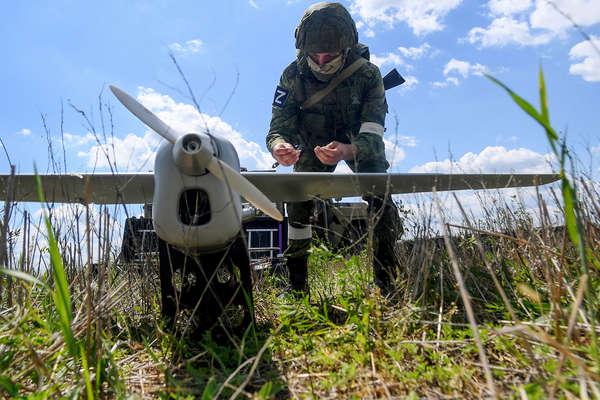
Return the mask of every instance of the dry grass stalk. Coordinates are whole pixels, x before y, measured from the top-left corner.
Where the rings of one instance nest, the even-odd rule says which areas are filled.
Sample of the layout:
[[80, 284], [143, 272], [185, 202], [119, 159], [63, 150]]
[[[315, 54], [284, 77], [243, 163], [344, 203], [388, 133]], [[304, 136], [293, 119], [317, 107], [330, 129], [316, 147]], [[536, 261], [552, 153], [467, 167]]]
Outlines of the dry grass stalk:
[[539, 342], [550, 346], [562, 355], [563, 355], [571, 361], [585, 373], [590, 380], [600, 382], [600, 375], [596, 372], [591, 370], [584, 360], [570, 349], [545, 332], [540, 329], [531, 329], [523, 324], [510, 329], [503, 329], [499, 332], [507, 333], [523, 334]]
[[[471, 303], [469, 294], [465, 286], [463, 277], [459, 267], [458, 262], [450, 237], [450, 233], [449, 226], [444, 222], [443, 222], [444, 230], [444, 239], [452, 267], [453, 272], [457, 281], [461, 296], [478, 350], [481, 361], [484, 367], [484, 370], [489, 392], [492, 398], [497, 399], [498, 395], [494, 382], [488, 360], [480, 338], [478, 325], [477, 324]], [[444, 219], [442, 209], [437, 198], [436, 204], [438, 209], [438, 213], [442, 220]]]
[[[565, 339], [565, 344], [567, 344], [570, 340], [576, 323], [578, 311], [581, 306], [584, 296], [587, 285], [588, 275], [582, 275], [580, 279], [575, 302], [571, 311]], [[563, 353], [561, 355], [558, 366], [555, 373], [555, 378], [556, 382], [550, 389], [550, 397], [553, 398], [556, 391], [558, 385], [561, 380], [561, 374], [562, 370], [566, 357]]]
[[[514, 309], [513, 308], [504, 289], [498, 280], [497, 276], [488, 259], [480, 239], [479, 237], [475, 237], [475, 242], [480, 255], [488, 272], [492, 279], [496, 289], [500, 295], [505, 307], [509, 313], [514, 324], [518, 324], [519, 320]], [[471, 231], [474, 230], [473, 224], [471, 223], [470, 219], [461, 203], [454, 192], [453, 196], [460, 210], [464, 220]], [[523, 343], [527, 352], [529, 359], [534, 362], [535, 367], [538, 372], [541, 370], [537, 359], [535, 356], [530, 344], [526, 340]]]
[[[2, 190], [6, 190], [6, 198], [4, 205], [2, 220], [0, 223], [0, 267], [9, 268], [9, 255], [8, 238], [10, 230], [10, 221], [12, 213], [12, 201], [14, 189], [13, 187], [14, 183], [14, 178], [16, 167], [11, 164], [10, 167], [10, 176], [7, 187]], [[13, 284], [11, 276], [7, 276], [6, 279], [7, 285], [6, 286], [7, 303], [9, 307], [13, 305], [13, 292], [12, 288]], [[0, 302], [2, 299], [2, 279], [0, 282]]]
[[87, 354], [89, 354], [91, 350], [91, 329], [88, 328], [92, 325], [93, 293], [92, 289], [93, 273], [93, 260], [91, 252], [92, 250], [92, 245], [90, 213], [90, 209], [89, 204], [85, 204], [86, 234], [86, 242], [88, 255], [85, 282], [85, 292], [86, 316], [86, 332]]

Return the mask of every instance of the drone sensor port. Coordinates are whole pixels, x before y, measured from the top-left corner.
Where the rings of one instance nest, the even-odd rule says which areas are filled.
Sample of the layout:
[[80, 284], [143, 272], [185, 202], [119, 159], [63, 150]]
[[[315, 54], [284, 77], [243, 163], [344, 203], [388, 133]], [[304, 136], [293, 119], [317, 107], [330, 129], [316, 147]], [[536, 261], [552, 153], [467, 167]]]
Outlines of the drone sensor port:
[[197, 226], [207, 224], [211, 218], [210, 204], [207, 192], [201, 189], [187, 189], [181, 195], [179, 201], [179, 219], [183, 225]]

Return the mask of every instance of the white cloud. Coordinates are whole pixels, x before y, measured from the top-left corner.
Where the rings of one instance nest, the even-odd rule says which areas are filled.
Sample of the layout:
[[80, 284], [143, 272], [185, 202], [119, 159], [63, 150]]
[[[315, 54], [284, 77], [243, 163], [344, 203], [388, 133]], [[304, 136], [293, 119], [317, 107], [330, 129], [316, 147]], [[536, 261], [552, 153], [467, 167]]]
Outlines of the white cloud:
[[400, 66], [405, 65], [405, 62], [400, 55], [391, 52], [384, 55], [376, 55], [374, 54], [370, 56], [370, 61], [379, 67], [382, 67], [383, 65], [390, 64], [396, 66]]
[[[177, 102], [169, 96], [161, 94], [150, 88], [139, 87], [137, 99], [167, 124], [180, 132], [201, 132], [210, 131], [213, 135], [222, 137], [230, 141], [237, 150], [241, 165], [250, 169], [269, 169], [274, 161], [269, 152], [263, 151], [260, 145], [254, 142], [245, 140], [240, 132], [236, 131], [232, 126], [218, 117], [199, 113], [192, 105]], [[108, 138], [107, 142], [100, 145], [96, 144], [87, 150], [79, 153], [79, 157], [85, 157], [89, 167], [104, 168], [116, 164], [119, 171], [125, 170], [130, 171], [149, 170], [153, 169], [154, 159], [161, 137], [153, 131], [149, 130], [142, 136], [130, 133], [123, 138]], [[76, 140], [74, 134], [72, 140]]]
[[405, 57], [414, 60], [422, 58], [426, 55], [431, 53], [432, 48], [428, 43], [424, 43], [420, 46], [416, 47], [398, 47], [400, 54]]
[[459, 73], [464, 79], [471, 75], [476, 75], [480, 76], [487, 72], [488, 68], [483, 65], [478, 63], [472, 64], [466, 61], [459, 60], [452, 58], [446, 65], [443, 72], [444, 76], [448, 76], [454, 73]]
[[598, 49], [600, 49], [600, 38], [596, 37], [591, 37], [595, 47], [588, 41], [583, 41], [577, 44], [570, 50], [569, 55], [570, 59], [574, 61], [581, 61], [570, 65], [569, 72], [574, 75], [580, 75], [585, 80], [589, 82], [600, 82], [600, 54]]
[[245, 140], [240, 132], [236, 131], [232, 126], [218, 117], [205, 114], [200, 114], [192, 105], [183, 103], [177, 103], [169, 96], [160, 94], [150, 88], [139, 88], [138, 100], [155, 113], [168, 124], [178, 131], [190, 132], [202, 132], [207, 129], [214, 135], [223, 137], [230, 141], [236, 149], [242, 166], [251, 169], [269, 169], [274, 161], [268, 152], [262, 151], [262, 147], [257, 143]]
[[388, 64], [405, 67], [407, 69], [412, 69], [412, 66], [405, 59], [416, 60], [425, 57], [425, 56], [434, 53], [431, 47], [428, 43], [424, 43], [417, 47], [398, 47], [396, 52], [388, 52], [387, 54], [379, 55], [371, 55], [371, 62], [380, 67], [383, 65]]
[[143, 138], [132, 133], [128, 134], [125, 138], [112, 137], [108, 139], [106, 143], [100, 145], [96, 144], [86, 151], [79, 152], [78, 156], [87, 159], [88, 167], [102, 169], [117, 165], [117, 171], [132, 171], [149, 170], [153, 169], [153, 165], [156, 152], [159, 143], [161, 139], [157, 134], [151, 131], [147, 131]]
[[[455, 196], [465, 210], [471, 222], [487, 230], [507, 230], [514, 221], [508, 220], [507, 216], [519, 216], [524, 211], [531, 217], [535, 226], [540, 224], [537, 192], [545, 199], [552, 223], [558, 225], [564, 223], [560, 207], [553, 201], [556, 197], [550, 192], [550, 188], [561, 190], [558, 182], [538, 188], [528, 187], [491, 190], [467, 190], [447, 192], [411, 194], [394, 196], [403, 201], [403, 206], [412, 211], [405, 226], [409, 229], [408, 236], [436, 233], [422, 231], [429, 226], [433, 232], [441, 232], [441, 223], [451, 221], [464, 225], [464, 219], [456, 201]], [[457, 161], [446, 160], [438, 162], [427, 163], [413, 168], [409, 172], [424, 173], [552, 173], [547, 163], [556, 161], [550, 154], [543, 154], [524, 148], [508, 150], [502, 147], [488, 147], [478, 154], [470, 153], [465, 154]], [[516, 214], [512, 212], [504, 213], [508, 210], [519, 211]], [[417, 227], [419, 231], [409, 231]], [[437, 206], [439, 202], [441, 214]]]
[[462, 0], [430, 0], [426, 1], [420, 0], [353, 0], [350, 8], [352, 12], [358, 14], [362, 20], [369, 29], [373, 29], [377, 25], [382, 23], [390, 27], [402, 22], [406, 23], [413, 31], [417, 35], [421, 35], [442, 30], [444, 27], [442, 21], [447, 14], [461, 4]]
[[509, 150], [502, 146], [490, 146], [478, 153], [469, 152], [465, 154], [457, 161], [446, 159], [442, 161], [435, 161], [416, 166], [410, 169], [410, 172], [439, 173], [509, 173], [513, 172], [518, 173], [548, 173], [552, 172], [550, 166], [554, 159], [553, 155], [547, 154], [542, 154], [526, 148], [521, 148]]
[[385, 148], [386, 158], [390, 164], [390, 169], [393, 169], [398, 166], [401, 161], [405, 159], [406, 155], [405, 150], [401, 147], [399, 143], [395, 143], [392, 141], [384, 138], [384, 142]]
[[446, 82], [455, 85], [453, 86], [457, 86], [459, 85], [459, 81], [458, 78], [454, 77], [447, 77], [446, 80]]
[[488, 6], [492, 15], [511, 15], [517, 13], [523, 12], [527, 10], [531, 7], [532, 1], [530, 0], [489, 0]]
[[203, 44], [202, 40], [198, 39], [191, 39], [182, 44], [177, 42], [172, 43], [168, 46], [169, 50], [178, 55], [186, 55], [198, 53], [202, 50], [204, 44]]
[[18, 135], [27, 136], [31, 135], [31, 130], [27, 128], [23, 128], [17, 132]]
[[490, 0], [487, 4], [493, 19], [487, 28], [475, 27], [470, 30], [466, 38], [468, 42], [484, 47], [500, 47], [508, 45], [533, 46], [543, 45], [559, 37], [564, 37], [567, 31], [574, 27], [571, 19], [581, 27], [587, 27], [600, 23], [600, 0], [555, 0], [551, 2], [546, 0], [536, 0], [533, 8], [530, 0]]
[[[479, 191], [465, 190], [467, 191], [440, 192], [434, 195], [428, 193], [398, 196], [402, 201], [404, 206], [412, 211], [407, 224], [408, 229], [414, 223], [422, 231], [416, 232], [407, 232], [407, 236], [440, 233], [442, 227], [441, 223], [451, 221], [464, 225], [464, 219], [454, 197], [455, 195], [472, 222], [488, 230], [508, 229], [510, 222], [501, 214], [502, 210], [518, 210], [527, 212], [532, 218], [534, 224], [539, 224], [538, 211], [535, 188], [519, 188]], [[448, 159], [442, 161], [430, 162], [410, 168], [410, 172], [417, 173], [551, 173], [550, 164], [556, 161], [552, 155], [539, 153], [526, 148], [508, 149], [499, 146], [486, 148], [478, 153], [468, 152], [455, 161]], [[548, 185], [539, 191], [546, 200], [551, 217], [557, 224], [561, 223], [560, 212], [548, 192]], [[422, 232], [426, 224], [434, 232]], [[442, 215], [434, 203], [439, 203]], [[497, 224], [501, 220], [503, 224]]]
[[465, 79], [469, 74], [471, 66], [469, 62], [459, 60], [452, 58], [446, 65], [443, 72], [446, 77], [451, 73], [455, 72], [459, 74]]
[[259, 9], [259, 7], [257, 3], [253, 0], [248, 0], [249, 5], [254, 8], [257, 9]]
[[[583, 28], [600, 23], [600, 0], [536, 0], [533, 8], [530, 0], [490, 0], [487, 4], [493, 19], [488, 27], [475, 27], [471, 29], [464, 40], [472, 44], [484, 47], [500, 47], [509, 45], [528, 46], [536, 46], [546, 44], [557, 38], [566, 37], [568, 30], [574, 28], [574, 23]], [[569, 53], [571, 60], [575, 62], [570, 67], [569, 72], [574, 75], [578, 75], [588, 82], [600, 82], [600, 56], [595, 48], [588, 42], [583, 41], [572, 47]], [[600, 40], [594, 36], [595, 47], [600, 47]]]
[[[409, 71], [413, 70], [413, 66], [406, 61], [407, 59], [416, 60], [435, 53], [427, 42], [417, 47], [398, 47], [398, 52], [392, 52], [382, 55], [371, 55], [371, 62], [381, 68], [382, 66], [387, 65], [402, 67], [405, 71]], [[399, 89], [404, 90], [411, 90], [420, 82], [414, 75], [404, 75], [405, 82], [401, 85]]]
[[416, 137], [412, 136], [399, 136], [397, 139], [397, 143], [402, 146], [409, 147], [415, 147], [417, 146], [417, 142]]
[[398, 88], [405, 90], [409, 90], [414, 89], [414, 88], [419, 82], [419, 81], [416, 77], [411, 75], [406, 75], [408, 76], [404, 76], [405, 82]]
[[537, 28], [546, 29], [550, 31], [560, 32], [572, 28], [572, 22], [559, 13], [556, 8], [571, 18], [574, 22], [583, 27], [591, 26], [600, 22], [600, 0], [553, 0], [552, 3], [557, 7], [553, 7], [547, 0], [536, 0], [535, 9], [530, 16], [530, 21], [532, 28]]
[[466, 39], [469, 43], [486, 47], [500, 47], [512, 44], [524, 46], [532, 46], [544, 44], [549, 42], [555, 37], [555, 33], [549, 32], [545, 32], [533, 34], [529, 25], [526, 21], [520, 21], [511, 16], [504, 16], [494, 19], [487, 28], [477, 27], [471, 29], [468, 34]]
[[334, 173], [343, 174], [349, 174], [353, 173], [352, 171], [345, 162], [339, 162], [336, 167], [334, 171]]
[[435, 88], [445, 88], [451, 85], [456, 86], [458, 86], [460, 82], [459, 82], [458, 78], [454, 77], [445, 77], [447, 78], [443, 81], [435, 81], [430, 84]]
[[96, 139], [92, 133], [90, 132], [83, 136], [79, 135], [72, 134], [67, 132], [64, 132], [62, 136], [63, 136], [65, 142], [73, 146], [79, 146], [86, 145], [92, 142], [96, 141]]
[[370, 38], [376, 37], [375, 36], [375, 31], [373, 29], [369, 28], [364, 31], [364, 33], [365, 37]]
[[[259, 144], [243, 139], [242, 134], [233, 129], [229, 124], [217, 117], [201, 114], [191, 105], [183, 103], [178, 103], [169, 96], [158, 93], [154, 89], [141, 87], [137, 97], [139, 101], [177, 131], [194, 132], [201, 132], [207, 129], [214, 135], [223, 137], [229, 140], [237, 150], [241, 165], [253, 169], [269, 169], [274, 161], [269, 153], [262, 150]], [[105, 154], [109, 154], [109, 159], [116, 162], [120, 169], [139, 170], [144, 165], [144, 169], [151, 168], [156, 148], [160, 137], [149, 130], [143, 138], [132, 134], [127, 135], [124, 139], [117, 138], [102, 146], [93, 146], [88, 152], [81, 152], [80, 156], [88, 158], [88, 166], [107, 167], [108, 162]], [[393, 165], [400, 163], [405, 157], [404, 147], [416, 147], [416, 138], [409, 136], [399, 136], [390, 140], [384, 139], [387, 160]], [[337, 171], [347, 172], [344, 166], [340, 166]]]
[[452, 58], [445, 66], [443, 72], [446, 80], [431, 83], [434, 88], [443, 88], [450, 85], [457, 86], [461, 83], [459, 78], [465, 79], [472, 75], [479, 76], [489, 72], [488, 67], [479, 63], [471, 63], [467, 61], [460, 60]]

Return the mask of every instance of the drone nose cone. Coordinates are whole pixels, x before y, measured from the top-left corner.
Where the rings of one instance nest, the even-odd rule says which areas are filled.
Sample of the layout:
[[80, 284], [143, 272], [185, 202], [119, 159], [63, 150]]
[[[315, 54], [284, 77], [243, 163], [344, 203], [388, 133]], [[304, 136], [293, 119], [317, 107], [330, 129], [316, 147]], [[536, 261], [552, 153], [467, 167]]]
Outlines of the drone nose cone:
[[177, 140], [173, 146], [172, 152], [174, 161], [180, 171], [187, 175], [194, 176], [202, 175], [206, 173], [206, 168], [208, 164], [213, 157], [213, 151], [209, 140], [203, 140], [201, 135], [193, 133], [188, 133]]
[[200, 151], [202, 146], [200, 141], [195, 138], [193, 138], [183, 143], [183, 149], [190, 154], [194, 154]]

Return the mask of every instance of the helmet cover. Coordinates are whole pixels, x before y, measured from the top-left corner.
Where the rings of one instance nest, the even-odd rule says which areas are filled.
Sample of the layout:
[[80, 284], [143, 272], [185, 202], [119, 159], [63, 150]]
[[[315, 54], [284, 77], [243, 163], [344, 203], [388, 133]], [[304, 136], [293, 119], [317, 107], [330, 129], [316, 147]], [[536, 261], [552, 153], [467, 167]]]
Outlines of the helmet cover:
[[335, 2], [322, 2], [311, 5], [305, 12], [295, 32], [296, 44], [296, 48], [306, 53], [334, 53], [339, 52], [345, 49], [354, 47], [358, 41], [358, 35], [355, 23], [348, 11], [342, 4]]

